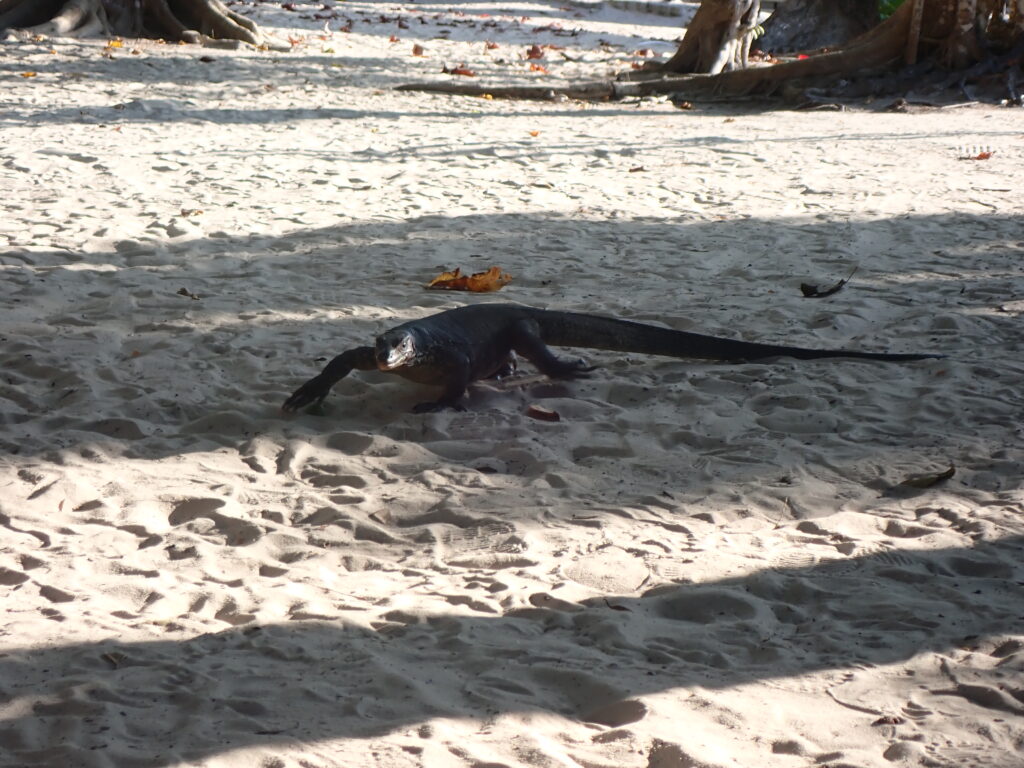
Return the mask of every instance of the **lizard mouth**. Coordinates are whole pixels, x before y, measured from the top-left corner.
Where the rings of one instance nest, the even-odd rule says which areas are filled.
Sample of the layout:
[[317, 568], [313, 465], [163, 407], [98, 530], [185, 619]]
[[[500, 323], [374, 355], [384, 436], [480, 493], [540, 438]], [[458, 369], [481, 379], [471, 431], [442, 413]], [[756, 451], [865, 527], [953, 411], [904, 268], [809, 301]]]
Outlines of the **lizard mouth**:
[[415, 349], [411, 337], [406, 336], [393, 345], [378, 345], [375, 356], [378, 369], [384, 371], [394, 370], [410, 363], [415, 358]]

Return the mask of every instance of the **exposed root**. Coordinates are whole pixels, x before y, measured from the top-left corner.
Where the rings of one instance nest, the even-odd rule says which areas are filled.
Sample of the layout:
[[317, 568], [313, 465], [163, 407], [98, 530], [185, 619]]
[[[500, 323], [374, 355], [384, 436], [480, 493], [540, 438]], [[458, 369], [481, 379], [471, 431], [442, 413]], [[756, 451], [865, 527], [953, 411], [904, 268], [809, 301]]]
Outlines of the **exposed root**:
[[63, 4], [50, 0], [50, 5], [39, 0], [0, 0], [0, 29], [21, 27], [25, 33], [49, 36], [80, 36], [117, 33], [137, 36], [141, 34], [217, 47], [236, 47], [243, 44], [274, 50], [290, 50], [289, 44], [266, 34], [251, 20], [227, 8], [221, 0], [137, 0], [133, 3], [111, 6], [124, 11], [110, 24], [104, 11], [103, 0], [66, 0]]
[[618, 98], [671, 93], [686, 98], [725, 96], [767, 95], [773, 93], [781, 83], [794, 79], [814, 79], [851, 71], [880, 67], [899, 58], [903, 52], [906, 38], [906, 14], [897, 14], [878, 27], [875, 34], [857, 41], [848, 48], [811, 58], [790, 61], [772, 66], [733, 70], [714, 75], [697, 74], [660, 76], [647, 72], [623, 74], [618, 82], [590, 83], [564, 88], [490, 88], [474, 85], [450, 83], [416, 83], [399, 86], [399, 90], [423, 91], [482, 96], [486, 94], [508, 98], [551, 98], [551, 94], [560, 94], [572, 98]]
[[[547, 99], [560, 95], [570, 98], [603, 100], [669, 93], [680, 99], [730, 99], [749, 96], [769, 96], [781, 91], [788, 96], [797, 96], [809, 87], [885, 73], [892, 79], [901, 65], [907, 74], [907, 62], [952, 62], [961, 79], [969, 76], [965, 68], [975, 61], [993, 63], [1001, 60], [990, 50], [981, 50], [980, 39], [985, 38], [986, 44], [1007, 48], [1007, 41], [1024, 42], [1024, 12], [996, 13], [1002, 8], [1024, 6], [1024, 0], [910, 0], [885, 21], [835, 51], [788, 60], [774, 65], [730, 70], [715, 74], [676, 75], [668, 64], [659, 69], [622, 73], [616, 81], [589, 83], [559, 88], [523, 87], [491, 87], [451, 83], [416, 83], [404, 85], [398, 89], [508, 98]], [[1021, 98], [1016, 71], [1020, 62], [1003, 56], [1008, 69], [1004, 88], [1012, 104]], [[741, 8], [742, 2], [728, 2], [710, 4], [718, 9]], [[985, 13], [970, 24], [965, 19], [984, 5]], [[742, 50], [732, 46], [733, 54], [742, 55]]]
[[67, 0], [56, 15], [51, 19], [42, 23], [27, 27], [22, 30], [25, 34], [63, 37], [82, 37], [100, 34], [109, 31], [105, 12], [100, 0]]

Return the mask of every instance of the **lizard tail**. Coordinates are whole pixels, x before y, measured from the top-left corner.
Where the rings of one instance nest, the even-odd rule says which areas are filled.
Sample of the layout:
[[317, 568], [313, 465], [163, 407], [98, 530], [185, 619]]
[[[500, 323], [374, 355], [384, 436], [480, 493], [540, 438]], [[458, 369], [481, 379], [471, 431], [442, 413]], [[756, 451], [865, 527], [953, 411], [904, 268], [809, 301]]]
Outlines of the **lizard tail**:
[[598, 349], [681, 358], [724, 360], [751, 360], [782, 356], [800, 359], [812, 359], [840, 357], [892, 361], [911, 361], [944, 357], [936, 354], [912, 354], [813, 349], [790, 346], [741, 341], [659, 327], [647, 324], [587, 314], [544, 311], [535, 316], [540, 327], [543, 340], [549, 345]]

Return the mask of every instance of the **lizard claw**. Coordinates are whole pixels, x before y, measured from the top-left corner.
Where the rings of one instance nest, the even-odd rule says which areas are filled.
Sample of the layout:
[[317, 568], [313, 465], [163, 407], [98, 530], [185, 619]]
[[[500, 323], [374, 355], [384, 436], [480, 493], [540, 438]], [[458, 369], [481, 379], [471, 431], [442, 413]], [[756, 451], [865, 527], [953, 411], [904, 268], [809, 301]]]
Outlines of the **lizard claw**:
[[330, 386], [325, 386], [319, 376], [311, 379], [297, 389], [281, 406], [282, 411], [293, 413], [306, 406], [314, 403], [318, 404], [323, 402], [329, 392]]

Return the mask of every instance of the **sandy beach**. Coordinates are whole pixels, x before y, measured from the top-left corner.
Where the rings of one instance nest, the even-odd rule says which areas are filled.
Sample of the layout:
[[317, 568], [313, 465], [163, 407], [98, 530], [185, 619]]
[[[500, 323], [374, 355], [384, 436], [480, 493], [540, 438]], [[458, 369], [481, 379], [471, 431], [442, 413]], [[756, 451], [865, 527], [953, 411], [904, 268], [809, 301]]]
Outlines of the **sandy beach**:
[[[693, 5], [672, 16], [601, 4], [350, 3], [232, 6], [293, 43], [290, 53], [181, 46], [142, 40], [6, 40], [0, 50], [0, 767], [422, 768], [1018, 768], [1024, 764], [1024, 198], [1024, 123], [1019, 110], [982, 105], [878, 111], [867, 105], [841, 111], [647, 99], [612, 103], [522, 102], [393, 91], [402, 82], [451, 79], [441, 68], [466, 67], [485, 85], [595, 80], [674, 49]], [[281, 413], [283, 399], [333, 357], [396, 324], [458, 305], [496, 301], [606, 315], [719, 336], [808, 347], [941, 354], [946, 358], [900, 363], [838, 359], [715, 363], [571, 349], [598, 367], [586, 380], [545, 381], [524, 364], [518, 377], [473, 385], [464, 411], [410, 412], [437, 391], [377, 372], [354, 372], [313, 412]], [[476, 295], [423, 289], [442, 270], [480, 271], [496, 265], [514, 278], [500, 293]], [[801, 282], [826, 287], [854, 274], [839, 293], [805, 299]], [[531, 418], [530, 405], [558, 412], [557, 423]]]

